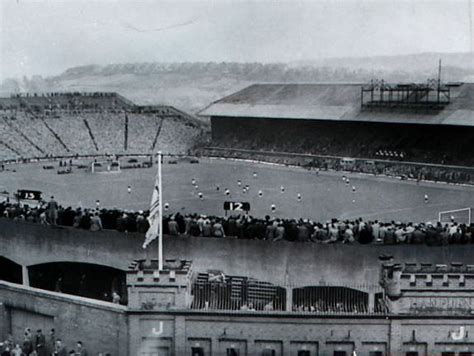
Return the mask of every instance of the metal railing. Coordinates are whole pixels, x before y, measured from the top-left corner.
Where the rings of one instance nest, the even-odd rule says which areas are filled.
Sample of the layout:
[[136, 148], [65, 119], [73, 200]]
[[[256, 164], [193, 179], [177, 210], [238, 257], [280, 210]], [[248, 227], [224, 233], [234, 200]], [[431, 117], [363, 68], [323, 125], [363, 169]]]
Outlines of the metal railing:
[[192, 283], [189, 308], [193, 310], [208, 311], [249, 312], [284, 312], [327, 315], [360, 315], [385, 314], [387, 311], [382, 290], [379, 286], [366, 285], [352, 286], [333, 286], [325, 285], [303, 286], [277, 285], [244, 277], [226, 276], [217, 276], [201, 273]]

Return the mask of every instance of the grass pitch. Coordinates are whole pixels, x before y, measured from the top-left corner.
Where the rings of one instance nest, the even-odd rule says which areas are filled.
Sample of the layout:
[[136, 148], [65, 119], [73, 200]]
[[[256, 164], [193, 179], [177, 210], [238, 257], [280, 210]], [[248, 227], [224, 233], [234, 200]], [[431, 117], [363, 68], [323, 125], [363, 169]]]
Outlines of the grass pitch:
[[[181, 161], [176, 164], [163, 163], [163, 202], [170, 206], [165, 212], [197, 213], [211, 215], [224, 215], [223, 201], [245, 201], [251, 204], [251, 216], [262, 217], [266, 215], [293, 218], [307, 218], [317, 221], [325, 221], [332, 218], [358, 218], [423, 222], [437, 220], [439, 212], [474, 206], [474, 187], [469, 187], [435, 183], [404, 181], [392, 178], [368, 176], [354, 173], [310, 171], [302, 168], [277, 166], [258, 163], [215, 159], [200, 159], [199, 165]], [[149, 207], [157, 166], [146, 169], [129, 169], [116, 173], [93, 173], [74, 169], [72, 174], [58, 175], [55, 170], [42, 170], [43, 162], [9, 166], [14, 172], [0, 172], [0, 189], [14, 192], [18, 189], [41, 190], [45, 199], [52, 195], [64, 206], [95, 207], [98, 199], [101, 207], [117, 207], [129, 210], [143, 210]], [[343, 175], [349, 179], [349, 183], [343, 181]], [[273, 203], [276, 208], [275, 212], [270, 209]], [[249, 188], [244, 193], [243, 189], [247, 184]], [[427, 204], [424, 199], [425, 195], [429, 197]], [[225, 194], [226, 189], [230, 190], [230, 195]]]

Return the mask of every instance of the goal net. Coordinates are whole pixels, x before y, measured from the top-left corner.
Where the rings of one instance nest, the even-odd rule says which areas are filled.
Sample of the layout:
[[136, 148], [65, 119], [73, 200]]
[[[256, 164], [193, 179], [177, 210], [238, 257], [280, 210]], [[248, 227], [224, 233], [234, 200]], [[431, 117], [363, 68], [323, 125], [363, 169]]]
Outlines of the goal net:
[[96, 161], [91, 163], [91, 172], [94, 173], [103, 173], [120, 172], [120, 162], [118, 161]]
[[439, 212], [439, 216], [438, 219], [442, 224], [447, 223], [456, 222], [460, 224], [470, 224], [472, 220], [471, 219], [472, 208], [463, 208], [462, 209], [458, 209], [446, 211]]

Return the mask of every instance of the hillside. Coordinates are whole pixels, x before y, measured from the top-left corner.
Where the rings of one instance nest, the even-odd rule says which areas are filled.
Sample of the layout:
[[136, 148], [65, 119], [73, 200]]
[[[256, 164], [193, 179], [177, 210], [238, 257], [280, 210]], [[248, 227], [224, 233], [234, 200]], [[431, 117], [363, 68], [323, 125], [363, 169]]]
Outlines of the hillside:
[[160, 104], [171, 105], [190, 113], [195, 113], [213, 101], [256, 82], [366, 82], [373, 78], [383, 78], [389, 81], [403, 81], [407, 82], [422, 81], [437, 76], [439, 58], [443, 59], [442, 78], [446, 81], [474, 81], [474, 56], [470, 54], [443, 54], [428, 53], [404, 56], [357, 58], [340, 58], [280, 64], [244, 63], [140, 63], [100, 65], [91, 65], [71, 68], [57, 76], [47, 77], [36, 76], [29, 78], [5, 80], [0, 86], [0, 92], [2, 96], [17, 92], [72, 91], [112, 91], [117, 92], [139, 104]]
[[379, 70], [384, 71], [400, 71], [430, 73], [435, 73], [440, 59], [442, 60], [442, 66], [448, 68], [456, 68], [473, 71], [474, 69], [474, 53], [423, 53], [416, 54], [393, 56], [382, 56], [351, 58], [336, 58], [316, 60], [315, 61], [297, 62], [298, 65], [324, 66], [335, 67], [342, 67], [350, 69]]

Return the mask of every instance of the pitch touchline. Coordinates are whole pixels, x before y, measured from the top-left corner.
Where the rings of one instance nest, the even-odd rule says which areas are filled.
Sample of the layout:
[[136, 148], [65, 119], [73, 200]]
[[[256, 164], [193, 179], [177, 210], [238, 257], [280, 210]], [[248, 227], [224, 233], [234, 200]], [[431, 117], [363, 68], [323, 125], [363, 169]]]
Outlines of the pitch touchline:
[[[354, 219], [358, 217], [365, 217], [374, 216], [387, 213], [392, 213], [399, 212], [416, 209], [424, 206], [426, 205], [417, 205], [417, 206], [402, 208], [387, 210], [380, 211], [376, 213], [363, 213], [356, 215], [350, 216], [346, 216], [346, 214], [342, 214], [343, 219]], [[446, 204], [444, 203], [438, 203], [436, 204], [430, 204], [431, 207], [436, 206], [443, 206]]]

